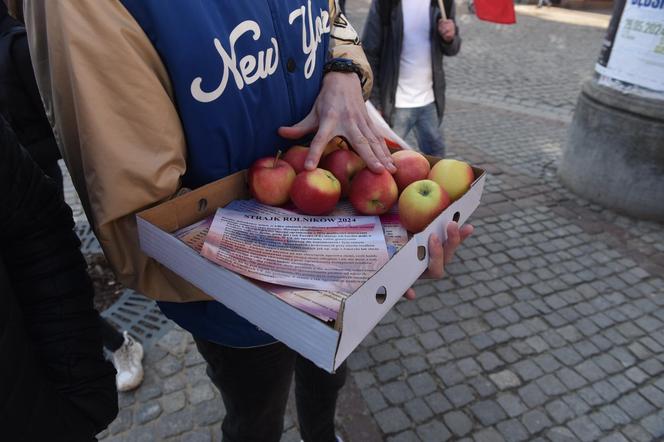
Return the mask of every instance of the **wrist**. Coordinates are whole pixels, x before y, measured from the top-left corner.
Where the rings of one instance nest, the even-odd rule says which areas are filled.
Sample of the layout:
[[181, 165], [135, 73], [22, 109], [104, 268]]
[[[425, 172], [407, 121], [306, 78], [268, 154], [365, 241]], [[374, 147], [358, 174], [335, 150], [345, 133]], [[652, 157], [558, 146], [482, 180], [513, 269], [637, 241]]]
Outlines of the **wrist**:
[[333, 58], [325, 63], [323, 67], [323, 74], [326, 78], [330, 74], [334, 73], [337, 74], [355, 74], [362, 84], [363, 78], [363, 74], [361, 69], [359, 65], [349, 59], [343, 58]]

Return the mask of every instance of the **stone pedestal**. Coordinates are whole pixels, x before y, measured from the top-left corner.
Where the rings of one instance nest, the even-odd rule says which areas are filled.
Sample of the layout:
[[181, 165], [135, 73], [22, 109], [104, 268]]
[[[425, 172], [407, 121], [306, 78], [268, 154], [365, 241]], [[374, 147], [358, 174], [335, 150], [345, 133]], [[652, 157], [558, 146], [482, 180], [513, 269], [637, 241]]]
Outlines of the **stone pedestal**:
[[568, 141], [558, 172], [561, 180], [569, 189], [587, 199], [631, 216], [639, 218], [664, 221], [664, 101], [628, 95], [600, 85], [593, 79], [584, 84], [569, 132]]

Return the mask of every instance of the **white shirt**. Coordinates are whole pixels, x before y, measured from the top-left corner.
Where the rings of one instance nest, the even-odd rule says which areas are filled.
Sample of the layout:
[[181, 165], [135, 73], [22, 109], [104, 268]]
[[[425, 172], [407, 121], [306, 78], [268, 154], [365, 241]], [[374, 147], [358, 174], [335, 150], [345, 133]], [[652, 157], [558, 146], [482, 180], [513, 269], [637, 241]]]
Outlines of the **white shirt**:
[[403, 41], [400, 59], [399, 77], [394, 105], [398, 108], [406, 108], [421, 107], [434, 102], [433, 82], [430, 33], [432, 33], [429, 14], [431, 0], [402, 0], [401, 4], [403, 16]]

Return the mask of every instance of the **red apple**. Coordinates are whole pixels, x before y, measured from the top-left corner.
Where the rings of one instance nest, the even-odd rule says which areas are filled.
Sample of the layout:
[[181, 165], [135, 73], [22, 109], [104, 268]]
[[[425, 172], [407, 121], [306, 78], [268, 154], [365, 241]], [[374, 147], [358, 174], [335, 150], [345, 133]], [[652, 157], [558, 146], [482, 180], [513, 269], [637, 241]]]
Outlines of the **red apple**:
[[474, 173], [470, 165], [462, 161], [450, 159], [444, 159], [437, 162], [432, 168], [428, 178], [438, 183], [448, 194], [451, 200], [454, 201], [461, 197], [467, 191], [474, 180]]
[[355, 174], [365, 167], [364, 161], [355, 153], [349, 150], [340, 149], [335, 151], [323, 158], [320, 164], [320, 167], [333, 173], [334, 176], [340, 181], [341, 187], [342, 197], [346, 197], [350, 190], [350, 184], [352, 179]]
[[289, 193], [296, 176], [294, 170], [288, 163], [283, 160], [279, 159], [280, 151], [276, 157], [267, 157], [256, 160], [249, 169], [248, 174], [248, 181], [251, 194], [258, 201], [264, 204], [275, 206], [284, 205], [289, 199]]
[[417, 233], [425, 229], [450, 203], [450, 199], [446, 192], [434, 181], [425, 179], [413, 182], [404, 189], [399, 198], [398, 203], [399, 215], [401, 223], [407, 230], [413, 233]]
[[330, 172], [320, 168], [310, 171], [305, 170], [301, 172], [296, 176], [291, 189], [290, 196], [293, 203], [301, 212], [310, 215], [324, 215], [330, 213], [335, 207], [340, 198], [341, 192], [341, 185], [335, 176]]
[[340, 137], [336, 136], [331, 140], [327, 144], [322, 154], [322, 158], [338, 150], [343, 149], [348, 149], [348, 145], [344, 139]]
[[397, 169], [393, 176], [400, 192], [404, 190], [408, 185], [416, 181], [427, 179], [431, 168], [428, 160], [421, 154], [412, 150], [401, 150], [392, 154], [392, 158]]
[[293, 168], [296, 174], [304, 170], [304, 164], [309, 152], [309, 148], [299, 145], [295, 145], [288, 149], [284, 155], [283, 160], [289, 163]]
[[370, 215], [379, 215], [385, 213], [390, 210], [398, 198], [398, 188], [391, 174], [385, 170], [379, 174], [374, 173], [367, 169], [363, 169], [355, 175], [351, 183], [351, 189], [349, 193], [349, 199], [354, 208], [361, 214]]

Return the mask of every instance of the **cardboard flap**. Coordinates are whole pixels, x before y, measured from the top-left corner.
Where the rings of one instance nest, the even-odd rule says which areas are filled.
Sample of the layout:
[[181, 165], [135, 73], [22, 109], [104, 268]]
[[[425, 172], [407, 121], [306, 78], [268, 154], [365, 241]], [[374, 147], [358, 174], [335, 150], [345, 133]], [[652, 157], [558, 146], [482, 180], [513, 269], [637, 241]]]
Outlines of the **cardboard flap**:
[[225, 206], [234, 200], [249, 198], [249, 191], [246, 182], [246, 171], [241, 171], [222, 179], [218, 180], [159, 205], [141, 212], [136, 215], [165, 231], [171, 233], [181, 228], [186, 227], [216, 212], [217, 208]]

